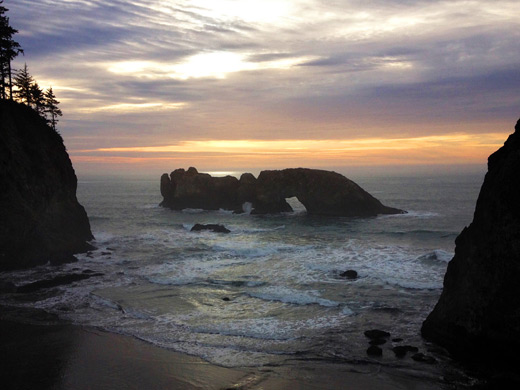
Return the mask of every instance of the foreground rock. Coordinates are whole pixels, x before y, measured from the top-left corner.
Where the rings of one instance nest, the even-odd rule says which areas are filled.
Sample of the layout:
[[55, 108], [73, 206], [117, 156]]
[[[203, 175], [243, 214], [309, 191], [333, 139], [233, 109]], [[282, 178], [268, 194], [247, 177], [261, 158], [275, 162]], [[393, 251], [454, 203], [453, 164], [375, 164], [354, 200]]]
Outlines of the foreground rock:
[[364, 332], [364, 335], [368, 338], [372, 340], [377, 339], [384, 339], [389, 338], [391, 334], [388, 332], [376, 329], [372, 329], [374, 330], [368, 330]]
[[31, 109], [23, 105], [8, 101], [0, 101], [0, 270], [28, 267], [49, 262], [54, 263], [72, 261], [74, 253], [82, 252], [91, 248], [87, 241], [93, 238], [85, 210], [78, 202], [76, 196], [77, 179], [61, 136], [54, 131]]
[[202, 231], [206, 230], [218, 233], [230, 233], [230, 230], [225, 227], [225, 226], [218, 224], [196, 224], [189, 230], [192, 231]]
[[208, 210], [224, 209], [239, 212], [245, 209], [245, 205], [250, 204], [252, 208], [252, 214], [267, 214], [293, 211], [286, 198], [297, 197], [309, 214], [334, 216], [357, 217], [374, 216], [380, 214], [393, 214], [404, 213], [401, 210], [385, 206], [378, 200], [365, 191], [354, 182], [337, 173], [328, 171], [302, 168], [266, 171], [262, 171], [256, 180], [252, 174], [243, 174], [239, 180], [231, 176], [221, 177], [212, 177], [207, 174], [200, 173], [193, 167], [187, 170], [181, 169], [174, 170], [170, 175], [163, 174], [161, 178], [161, 193], [164, 199], [161, 206], [177, 210], [188, 208], [198, 208]]
[[357, 279], [358, 275], [357, 271], [353, 270], [348, 270], [346, 271], [341, 273], [340, 276], [349, 279]]
[[422, 330], [423, 336], [438, 343], [457, 355], [483, 362], [504, 360], [513, 357], [513, 361], [517, 361], [517, 354], [520, 347], [520, 172], [520, 119], [515, 128], [515, 133], [510, 136], [503, 147], [489, 157], [488, 170], [477, 203], [473, 221], [456, 239], [455, 255], [449, 264], [444, 281], [444, 289], [438, 303], [423, 325]]

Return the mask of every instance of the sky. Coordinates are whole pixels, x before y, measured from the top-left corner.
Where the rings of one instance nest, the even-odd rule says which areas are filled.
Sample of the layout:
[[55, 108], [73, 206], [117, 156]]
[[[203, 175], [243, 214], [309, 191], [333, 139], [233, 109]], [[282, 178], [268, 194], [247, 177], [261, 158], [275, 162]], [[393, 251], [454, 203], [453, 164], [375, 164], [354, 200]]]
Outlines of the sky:
[[452, 171], [469, 166], [485, 167], [488, 155], [503, 144], [520, 115], [520, 1], [516, 0], [328, 0], [4, 0], [12, 26], [20, 31], [15, 37], [26, 53], [13, 61], [16, 69], [25, 64], [42, 88], [52, 86], [64, 114], [58, 125], [78, 175], [98, 173], [158, 175], [182, 167], [195, 166], [204, 172], [253, 171], [291, 167], [335, 168], [343, 170], [416, 169], [431, 167]]

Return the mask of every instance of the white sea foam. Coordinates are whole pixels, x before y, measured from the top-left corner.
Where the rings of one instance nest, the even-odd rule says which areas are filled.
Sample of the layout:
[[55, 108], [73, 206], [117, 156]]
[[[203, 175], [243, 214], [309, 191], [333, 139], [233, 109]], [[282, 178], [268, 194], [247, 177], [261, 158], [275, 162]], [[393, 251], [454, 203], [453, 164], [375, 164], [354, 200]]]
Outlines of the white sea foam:
[[424, 255], [419, 256], [417, 260], [424, 261], [436, 261], [443, 262], [447, 263], [450, 262], [453, 257], [453, 253], [438, 249], [428, 253]]
[[242, 208], [243, 212], [247, 215], [251, 214], [253, 206], [251, 202], [246, 202], [242, 204]]
[[273, 247], [259, 246], [249, 246], [238, 243], [229, 242], [211, 246], [212, 250], [216, 252], [225, 252], [235, 256], [246, 258], [254, 258], [263, 257], [267, 256], [272, 255], [278, 252], [280, 248]]
[[[81, 272], [87, 268], [105, 275], [43, 291], [32, 301], [31, 294], [7, 294], [1, 297], [3, 303], [39, 307], [78, 324], [94, 326], [140, 338], [156, 345], [199, 356], [219, 365], [235, 366], [284, 363], [288, 354], [299, 352], [303, 357], [332, 356], [340, 347], [346, 359], [366, 358], [366, 343], [364, 339], [361, 355], [357, 356], [352, 347], [367, 325], [377, 320], [378, 326], [396, 329], [391, 332], [409, 338], [417, 337], [420, 323], [437, 299], [447, 264], [452, 257], [453, 243], [441, 233], [459, 231], [458, 221], [468, 220], [458, 210], [468, 202], [457, 196], [449, 205], [432, 195], [426, 203], [412, 193], [408, 199], [419, 199], [409, 214], [363, 219], [304, 217], [297, 213], [256, 217], [219, 211], [187, 210], [181, 213], [156, 208], [156, 192], [138, 188], [138, 183], [116, 184], [108, 197], [99, 197], [112, 184], [104, 183], [102, 188], [89, 187], [82, 200], [90, 215], [108, 216], [91, 220], [98, 250], [92, 251], [92, 257], [78, 254], [78, 264], [2, 273], [1, 280], [10, 280], [18, 285], [69, 272]], [[202, 218], [207, 223], [218, 223], [234, 227], [231, 235], [192, 234], [187, 231]], [[338, 275], [348, 269], [357, 270], [359, 277], [354, 281], [346, 280]], [[377, 311], [373, 308], [392, 308], [392, 312]], [[395, 191], [390, 188], [386, 193], [394, 197]], [[100, 255], [108, 250], [112, 255]]]
[[139, 207], [141, 209], [149, 210], [150, 209], [161, 209], [161, 205], [160, 207], [158, 203], [155, 203], [151, 204], [146, 204]]
[[330, 300], [321, 298], [317, 291], [308, 290], [304, 291], [288, 288], [284, 286], [270, 286], [254, 292], [248, 292], [247, 294], [253, 297], [270, 301], [279, 301], [284, 303], [300, 305], [319, 304], [317, 305], [328, 307], [335, 307], [340, 305], [341, 303]]
[[206, 211], [202, 209], [200, 209], [186, 208], [182, 210], [182, 213], [187, 214], [198, 214], [203, 213]]
[[376, 218], [382, 219], [395, 218], [410, 218], [423, 219], [427, 219], [440, 216], [442, 214], [440, 214], [436, 212], [416, 210], [407, 210], [407, 212], [403, 214], [390, 214], [380, 215]]

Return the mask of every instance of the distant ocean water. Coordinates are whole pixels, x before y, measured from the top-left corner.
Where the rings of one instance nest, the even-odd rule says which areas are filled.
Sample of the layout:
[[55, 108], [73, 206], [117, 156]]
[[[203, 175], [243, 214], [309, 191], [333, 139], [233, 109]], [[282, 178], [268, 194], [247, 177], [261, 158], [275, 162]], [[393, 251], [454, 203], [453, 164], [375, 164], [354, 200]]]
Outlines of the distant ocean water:
[[[22, 284], [66, 272], [91, 270], [104, 275], [32, 295], [7, 295], [1, 298], [3, 304], [41, 308], [73, 322], [135, 337], [161, 347], [198, 356], [216, 364], [229, 367], [288, 364], [297, 360], [334, 361], [364, 364], [374, 359], [367, 356], [368, 341], [362, 334], [367, 329], [382, 329], [427, 353], [428, 347], [420, 337], [420, 326], [439, 298], [447, 265], [453, 255], [456, 235], [471, 221], [483, 174], [352, 178], [386, 205], [407, 210], [408, 214], [361, 218], [337, 218], [308, 216], [298, 200], [290, 199], [295, 212], [268, 216], [236, 215], [226, 211], [185, 210], [181, 212], [160, 208], [159, 178], [140, 180], [92, 178], [78, 182], [78, 199], [87, 209], [98, 250], [78, 256], [79, 262], [58, 267], [47, 266], [1, 274], [0, 279]], [[406, 368], [415, 364], [410, 360], [396, 360], [390, 350], [391, 342], [383, 346], [384, 356], [377, 363]], [[230, 234], [189, 231], [195, 223], [219, 223], [231, 230]], [[359, 278], [347, 281], [339, 274], [348, 269], [357, 270]]]

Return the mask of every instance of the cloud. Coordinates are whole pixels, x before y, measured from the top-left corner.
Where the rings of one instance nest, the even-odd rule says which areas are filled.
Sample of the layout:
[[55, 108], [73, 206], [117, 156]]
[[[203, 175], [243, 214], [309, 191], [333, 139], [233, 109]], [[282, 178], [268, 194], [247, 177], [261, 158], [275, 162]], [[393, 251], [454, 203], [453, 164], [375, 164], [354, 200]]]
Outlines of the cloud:
[[93, 149], [100, 144], [116, 147], [142, 145], [139, 136], [156, 145], [193, 139], [332, 139], [355, 138], [361, 135], [393, 138], [397, 135], [438, 136], [463, 127], [465, 132], [485, 132], [484, 124], [506, 131], [518, 114], [520, 73], [520, 2], [511, 0], [440, 0], [436, 1], [386, 0], [263, 0], [168, 0], [5, 0], [11, 22], [20, 32], [17, 36], [27, 55], [16, 60], [15, 66], [21, 67], [26, 60], [30, 70], [43, 87], [52, 85], [62, 103], [64, 116], [59, 124], [70, 150]]

